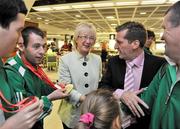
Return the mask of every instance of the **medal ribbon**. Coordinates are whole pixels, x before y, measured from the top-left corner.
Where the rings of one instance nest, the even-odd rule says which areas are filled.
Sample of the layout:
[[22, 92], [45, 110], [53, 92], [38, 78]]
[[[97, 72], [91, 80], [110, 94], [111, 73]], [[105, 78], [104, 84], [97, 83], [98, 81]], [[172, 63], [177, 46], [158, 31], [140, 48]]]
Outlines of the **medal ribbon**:
[[[56, 87], [54, 84], [48, 77], [39, 65], [37, 65], [37, 69], [34, 68], [25, 58], [23, 54], [21, 56], [22, 60], [26, 67], [30, 70], [39, 78], [45, 82], [50, 86], [55, 89], [57, 89], [57, 85]], [[61, 88], [64, 88], [63, 84], [59, 84], [61, 90]]]
[[[4, 111], [5, 112], [12, 113], [16, 113], [28, 106], [36, 102], [38, 100], [34, 97], [36, 96], [31, 96], [26, 98], [19, 102], [15, 104], [10, 103], [3, 95], [1, 91], [0, 92], [0, 98], [5, 101], [8, 106], [5, 108], [1, 105], [3, 104], [0, 104], [0, 109]], [[13, 111], [6, 109], [8, 108], [10, 109], [14, 108], [18, 108], [15, 110], [11, 110]]]
[[21, 110], [37, 101], [36, 97], [32, 96], [26, 98], [19, 102], [15, 104], [13, 104], [6, 99], [1, 91], [0, 92], [0, 99], [4, 101], [6, 103], [6, 107], [0, 103], [0, 109], [5, 112], [11, 113], [15, 113], [20, 111]]

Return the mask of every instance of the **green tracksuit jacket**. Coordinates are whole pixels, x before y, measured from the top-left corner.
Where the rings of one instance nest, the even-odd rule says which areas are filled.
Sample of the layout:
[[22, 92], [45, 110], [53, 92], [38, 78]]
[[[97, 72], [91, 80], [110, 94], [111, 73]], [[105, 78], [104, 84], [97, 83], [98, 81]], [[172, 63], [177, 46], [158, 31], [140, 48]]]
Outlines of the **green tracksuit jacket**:
[[[12, 89], [10, 88], [7, 82], [7, 78], [3, 65], [3, 63], [0, 57], [0, 90], [4, 97], [9, 101], [11, 100], [13, 93]], [[0, 113], [0, 124], [3, 124], [5, 120], [4, 118], [4, 114], [1, 110]], [[7, 106], [5, 102], [4, 103], [3, 99], [1, 99], [1, 102], [4, 108], [5, 107]]]
[[4, 67], [3, 68], [3, 63], [0, 57], [0, 89], [6, 99], [10, 101], [10, 100], [12, 96], [10, 96], [14, 93], [13, 92], [9, 86], [7, 82], [7, 78]]
[[51, 111], [52, 105], [51, 101], [46, 97], [49, 94], [53, 91], [53, 89], [40, 79], [24, 65], [19, 55], [16, 55], [16, 56], [8, 60], [6, 64], [5, 65], [5, 70], [7, 74], [7, 78], [9, 86], [12, 88], [15, 93], [15, 95], [11, 98], [11, 102], [14, 103], [16, 103], [24, 98], [28, 97], [29, 96], [36, 96], [43, 99], [44, 105], [44, 109], [43, 107], [44, 112], [41, 116], [40, 119], [45, 117]]
[[159, 71], [154, 78], [148, 87], [148, 88], [141, 96], [142, 99], [149, 105], [151, 113], [152, 117], [151, 115], [150, 129], [180, 129], [180, 81], [177, 81], [176, 78], [176, 70], [175, 66], [172, 66], [168, 64], [165, 64], [167, 65], [161, 67]]

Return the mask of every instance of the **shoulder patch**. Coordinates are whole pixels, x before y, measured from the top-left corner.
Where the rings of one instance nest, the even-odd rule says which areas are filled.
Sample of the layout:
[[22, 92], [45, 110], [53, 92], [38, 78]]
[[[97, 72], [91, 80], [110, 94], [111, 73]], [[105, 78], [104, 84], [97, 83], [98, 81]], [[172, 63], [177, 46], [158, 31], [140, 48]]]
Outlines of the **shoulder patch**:
[[11, 59], [13, 60], [8, 61], [8, 65], [9, 64], [12, 66], [18, 63], [14, 60], [16, 59]]
[[18, 70], [19, 73], [23, 76], [24, 76], [26, 70], [21, 66], [20, 66]]

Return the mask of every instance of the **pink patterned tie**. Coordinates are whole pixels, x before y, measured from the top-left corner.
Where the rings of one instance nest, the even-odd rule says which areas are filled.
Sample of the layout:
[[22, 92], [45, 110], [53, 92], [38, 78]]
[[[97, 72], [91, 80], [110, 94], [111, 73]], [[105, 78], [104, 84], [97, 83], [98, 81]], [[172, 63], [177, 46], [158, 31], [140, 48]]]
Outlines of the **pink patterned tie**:
[[134, 79], [133, 68], [134, 64], [130, 62], [126, 62], [127, 66], [126, 71], [124, 85], [124, 89], [127, 91], [133, 91], [134, 89]]

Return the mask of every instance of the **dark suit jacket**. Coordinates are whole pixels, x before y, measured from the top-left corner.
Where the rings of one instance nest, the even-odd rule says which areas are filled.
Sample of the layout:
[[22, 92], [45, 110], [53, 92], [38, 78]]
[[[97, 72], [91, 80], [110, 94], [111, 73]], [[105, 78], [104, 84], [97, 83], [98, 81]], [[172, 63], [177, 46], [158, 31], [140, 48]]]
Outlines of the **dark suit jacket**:
[[[105, 88], [112, 89], [113, 91], [117, 89], [124, 89], [124, 83], [126, 68], [126, 64], [124, 59], [120, 59], [118, 55], [109, 59], [107, 66], [107, 70], [100, 83], [99, 84], [99, 88]], [[159, 57], [148, 54], [145, 52], [144, 66], [143, 69], [141, 81], [140, 86], [140, 88], [147, 87], [150, 83], [160, 67], [161, 67], [162, 64], [166, 62], [164, 58]], [[149, 125], [150, 118], [149, 117], [151, 116], [146, 116], [148, 117], [144, 117], [137, 121], [140, 121], [140, 123], [130, 126], [129, 129], [147, 129]]]
[[[104, 74], [102, 79], [100, 83], [99, 82], [99, 87], [105, 87], [113, 90], [120, 89], [124, 89], [124, 83], [126, 68], [126, 64], [124, 59], [120, 59], [118, 55], [117, 56], [111, 57], [108, 62], [107, 66], [107, 70], [105, 74]], [[140, 88], [147, 87], [152, 80], [155, 75], [162, 64], [166, 62], [164, 58], [155, 56], [145, 53], [144, 65], [143, 70], [140, 86]]]

